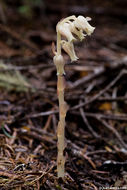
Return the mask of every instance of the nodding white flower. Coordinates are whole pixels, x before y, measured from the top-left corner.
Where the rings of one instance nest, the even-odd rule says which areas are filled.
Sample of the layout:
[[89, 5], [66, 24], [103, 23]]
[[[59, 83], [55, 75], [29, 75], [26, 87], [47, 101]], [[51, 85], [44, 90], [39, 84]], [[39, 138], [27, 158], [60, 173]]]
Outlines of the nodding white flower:
[[65, 64], [64, 59], [62, 55], [58, 55], [56, 54], [53, 59], [55, 66], [56, 64], [57, 71], [57, 75], [61, 75], [65, 74], [64, 67]]
[[65, 22], [66, 23], [62, 22], [62, 23], [59, 22], [56, 28], [57, 29], [57, 33], [58, 32], [65, 37], [66, 37], [69, 42], [74, 41], [76, 40], [72, 34], [72, 33], [70, 29], [70, 24]]
[[[68, 17], [62, 20], [58, 23], [56, 27], [57, 33], [57, 52], [55, 53], [54, 62], [56, 66], [58, 69], [57, 75], [65, 74], [64, 71], [63, 66], [59, 66], [62, 65], [64, 65], [63, 57], [61, 55], [61, 47], [63, 48], [66, 53], [70, 56], [71, 61], [76, 61], [78, 58], [75, 53], [73, 42], [80, 39], [81, 42], [85, 37], [87, 35], [92, 35], [90, 34], [94, 31], [95, 27], [93, 27], [87, 22], [91, 20], [91, 18], [87, 17], [86, 18], [82, 16], [78, 16], [77, 19], [74, 15], [69, 17]], [[64, 40], [60, 39], [63, 37], [66, 39]], [[86, 34], [83, 33], [85, 30]]]
[[76, 61], [78, 58], [75, 53], [73, 42], [68, 42], [64, 40], [62, 40], [62, 47], [66, 53], [70, 56], [71, 61]]
[[76, 28], [74, 22], [69, 22], [70, 26], [70, 28], [71, 32], [75, 34], [81, 41], [85, 38], [85, 37], [87, 35], [83, 34], [83, 30], [81, 28], [80, 30]]
[[79, 16], [75, 19], [74, 24], [76, 28], [84, 30], [87, 34], [87, 35], [91, 35], [92, 32], [93, 34], [93, 32], [95, 28], [96, 27], [92, 27], [88, 22], [90, 19], [91, 18], [87, 17], [86, 18], [82, 16]]

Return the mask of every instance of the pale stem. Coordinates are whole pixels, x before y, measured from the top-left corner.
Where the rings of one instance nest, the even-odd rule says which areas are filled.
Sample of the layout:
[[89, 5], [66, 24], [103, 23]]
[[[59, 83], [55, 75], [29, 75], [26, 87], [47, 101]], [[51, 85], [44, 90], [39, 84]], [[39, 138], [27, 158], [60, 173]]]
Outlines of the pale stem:
[[57, 32], [57, 55], [61, 55], [61, 36], [59, 32]]
[[[67, 105], [65, 101], [64, 100], [64, 93], [65, 83], [63, 74], [58, 74], [57, 83], [57, 89], [59, 104], [59, 119], [57, 131], [57, 139], [58, 137], [57, 146], [58, 151], [57, 160], [57, 176], [63, 178], [65, 174], [65, 159], [64, 155], [65, 143], [65, 134], [64, 136], [65, 130], [65, 120], [67, 109]], [[56, 56], [57, 56], [61, 55], [61, 36], [59, 32], [57, 32], [57, 52]], [[62, 68], [64, 66], [60, 63], [59, 63]]]
[[65, 174], [65, 159], [64, 155], [65, 143], [65, 134], [64, 136], [65, 130], [65, 120], [67, 108], [66, 102], [64, 100], [64, 76], [62, 76], [58, 75], [57, 89], [59, 102], [59, 121], [57, 131], [58, 129], [57, 134], [58, 142], [57, 147], [58, 151], [57, 160], [57, 173], [58, 177], [62, 177], [63, 178]]

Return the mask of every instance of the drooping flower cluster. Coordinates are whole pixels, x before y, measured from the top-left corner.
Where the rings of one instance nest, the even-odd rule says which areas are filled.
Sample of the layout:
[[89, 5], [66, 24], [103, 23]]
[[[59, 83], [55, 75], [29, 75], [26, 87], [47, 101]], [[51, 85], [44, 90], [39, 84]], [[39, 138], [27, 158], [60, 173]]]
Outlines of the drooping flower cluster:
[[[82, 16], [78, 16], [77, 19], [75, 16], [71, 16], [69, 17], [68, 17], [59, 22], [56, 27], [57, 33], [58, 33], [65, 38], [65, 40], [61, 40], [61, 45], [64, 50], [69, 56], [71, 60], [72, 61], [76, 61], [78, 58], [75, 53], [73, 42], [77, 40], [78, 40], [82, 41], [85, 37], [87, 35], [92, 35], [90, 34], [94, 32], [95, 27], [93, 27], [87, 22], [91, 20], [91, 18], [87, 17], [86, 18]], [[85, 31], [85, 35], [84, 33]]]
[[[55, 53], [54, 60], [54, 64], [56, 65], [57, 71], [57, 75], [61, 75], [65, 74], [64, 67], [65, 64], [64, 59], [61, 53], [61, 49], [65, 49], [64, 50], [69, 56], [71, 60], [72, 61], [76, 61], [78, 58], [75, 53], [74, 47], [74, 43], [77, 39], [78, 40], [82, 41], [85, 37], [87, 35], [91, 35], [96, 27], [93, 27], [87, 22], [91, 20], [92, 19], [88, 17], [78, 16], [79, 17], [73, 16], [71, 16], [64, 19], [59, 22], [58, 23], [56, 27], [57, 35], [57, 51], [56, 53], [53, 47], [53, 49], [54, 55]], [[62, 39], [63, 38], [65, 39]]]

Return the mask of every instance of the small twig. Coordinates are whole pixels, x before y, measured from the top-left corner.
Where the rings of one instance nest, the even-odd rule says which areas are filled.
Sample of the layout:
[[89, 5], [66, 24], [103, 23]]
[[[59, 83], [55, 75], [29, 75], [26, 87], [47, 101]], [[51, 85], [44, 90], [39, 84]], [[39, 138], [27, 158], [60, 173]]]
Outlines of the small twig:
[[107, 123], [106, 121], [99, 118], [96, 118], [98, 121], [102, 123], [105, 127], [111, 131], [112, 131], [119, 141], [122, 146], [127, 149], [127, 146], [124, 142], [119, 134], [116, 129]]
[[6, 171], [2, 170], [0, 172], [0, 176], [4, 176], [10, 178], [18, 178], [19, 176], [13, 173], [10, 173]]
[[90, 99], [83, 103], [79, 103], [81, 104], [75, 106], [70, 109], [72, 110], [77, 109], [81, 107], [85, 106], [93, 102], [102, 95], [114, 85], [123, 75], [127, 74], [127, 70], [124, 70], [120, 71], [120, 72], [113, 81], [112, 81], [102, 90], [97, 94]]
[[118, 115], [110, 114], [111, 115], [107, 114], [95, 113], [91, 113], [85, 112], [85, 115], [88, 117], [100, 118], [101, 120], [101, 118], [104, 119], [114, 120], [123, 121], [127, 121], [127, 114], [118, 114], [120, 115], [116, 114]]
[[[89, 74], [89, 75], [82, 78], [73, 83], [73, 86], [70, 88], [72, 89], [76, 88], [94, 79], [95, 78], [99, 77], [99, 76], [104, 74], [106, 72], [106, 68], [104, 67], [100, 67], [95, 73]], [[112, 61], [109, 66], [110, 69], [115, 69], [121, 66], [122, 65], [126, 65], [127, 61], [127, 56], [126, 56], [121, 59], [116, 61]]]
[[100, 138], [100, 136], [94, 131], [89, 123], [83, 110], [83, 108], [80, 108], [80, 112], [83, 120], [84, 122], [87, 126], [87, 127], [92, 134], [95, 138]]
[[112, 97], [101, 97], [96, 100], [100, 101], [107, 101], [111, 102], [116, 101], [126, 101], [127, 99], [127, 97], [123, 96], [119, 96], [121, 97], [114, 97], [116, 98]]
[[43, 136], [39, 134], [38, 134], [35, 132], [31, 131], [27, 132], [23, 132], [20, 130], [18, 131], [19, 133], [22, 137], [25, 136], [29, 137], [42, 142], [45, 141], [52, 144], [55, 144], [55, 141], [50, 137], [52, 136], [44, 136], [43, 134]]
[[43, 116], [47, 116], [52, 114], [59, 113], [59, 112], [60, 111], [57, 110], [53, 111], [41, 112], [39, 113], [26, 116], [26, 118], [34, 118]]
[[91, 159], [92, 158], [90, 158], [85, 154], [83, 154], [79, 147], [70, 141], [68, 139], [68, 143], [71, 148], [70, 150], [69, 148], [69, 150], [73, 156], [75, 156], [79, 158], [81, 158], [87, 160], [94, 169], [96, 169], [96, 165], [95, 164]]
[[74, 89], [92, 80], [98, 77], [104, 73], [105, 71], [104, 67], [102, 67], [98, 70], [99, 71], [91, 74], [89, 74], [89, 75], [82, 78], [73, 83], [73, 87], [72, 85], [69, 89]]
[[[36, 181], [37, 181], [41, 178], [46, 175], [53, 169], [55, 164], [54, 164], [48, 169], [48, 171], [46, 167], [45, 171], [43, 171], [41, 175], [33, 180], [33, 181], [30, 182], [30, 184], [32, 184]], [[46, 170], [47, 170], [47, 171], [46, 172]]]
[[44, 129], [41, 128], [30, 126], [30, 130], [35, 132], [39, 134], [40, 135], [46, 135], [50, 137], [53, 137], [54, 135], [48, 131], [47, 131], [43, 128]]
[[[84, 114], [88, 117], [100, 118], [112, 120], [125, 121], [127, 121], [127, 114], [118, 114], [120, 115], [116, 114], [118, 115], [110, 114], [111, 115], [107, 114], [95, 113], [84, 112]], [[41, 112], [40, 113], [34, 114], [29, 115], [24, 118], [35, 118], [43, 116], [46, 116], [52, 114], [57, 114], [58, 112], [58, 110], [53, 111]], [[69, 111], [71, 111], [70, 109]], [[78, 114], [79, 116], [79, 113]]]
[[116, 152], [114, 151], [109, 152], [106, 150], [95, 150], [97, 151], [87, 152], [86, 155], [89, 156], [99, 154], [116, 154]]
[[94, 188], [94, 190], [98, 190], [96, 186], [94, 184], [90, 182], [86, 182], [85, 184], [88, 184]]

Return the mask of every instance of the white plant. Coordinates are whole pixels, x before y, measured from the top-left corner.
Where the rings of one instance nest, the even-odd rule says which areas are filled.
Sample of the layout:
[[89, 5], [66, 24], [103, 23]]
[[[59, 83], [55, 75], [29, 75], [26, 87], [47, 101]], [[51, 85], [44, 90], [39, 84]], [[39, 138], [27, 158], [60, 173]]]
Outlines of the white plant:
[[65, 143], [65, 139], [64, 141], [65, 135], [64, 136], [65, 131], [65, 119], [68, 107], [66, 102], [64, 100], [64, 95], [65, 83], [64, 74], [65, 76], [64, 66], [65, 64], [64, 59], [61, 53], [61, 49], [63, 48], [65, 52], [70, 56], [71, 61], [75, 61], [79, 58], [76, 55], [74, 48], [74, 42], [77, 40], [82, 41], [87, 35], [91, 35], [96, 27], [92, 27], [88, 22], [92, 19], [88, 17], [79, 16], [77, 17], [73, 15], [64, 19], [59, 22], [58, 23], [56, 27], [57, 35], [57, 51], [53, 50], [53, 51], [55, 55], [53, 59], [54, 63], [56, 66], [58, 79], [57, 84], [57, 90], [59, 102], [59, 120], [57, 134], [58, 140], [57, 149], [58, 147], [57, 166], [57, 173], [58, 177], [62, 177], [62, 179], [65, 175], [65, 159], [64, 155]]

